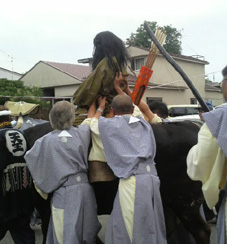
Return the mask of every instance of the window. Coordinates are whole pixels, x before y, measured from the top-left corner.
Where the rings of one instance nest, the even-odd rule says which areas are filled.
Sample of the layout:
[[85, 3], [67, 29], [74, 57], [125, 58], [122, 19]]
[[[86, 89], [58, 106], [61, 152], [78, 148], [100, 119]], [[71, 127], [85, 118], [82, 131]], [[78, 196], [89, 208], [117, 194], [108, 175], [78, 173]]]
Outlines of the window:
[[145, 62], [144, 58], [138, 58], [134, 60], [135, 71], [136, 70], [140, 70], [141, 66], [144, 66]]
[[197, 99], [195, 98], [191, 98], [190, 101], [191, 104], [197, 104]]
[[198, 108], [197, 108], [189, 107], [191, 108], [187, 108], [187, 114], [189, 115], [193, 115], [198, 114]]

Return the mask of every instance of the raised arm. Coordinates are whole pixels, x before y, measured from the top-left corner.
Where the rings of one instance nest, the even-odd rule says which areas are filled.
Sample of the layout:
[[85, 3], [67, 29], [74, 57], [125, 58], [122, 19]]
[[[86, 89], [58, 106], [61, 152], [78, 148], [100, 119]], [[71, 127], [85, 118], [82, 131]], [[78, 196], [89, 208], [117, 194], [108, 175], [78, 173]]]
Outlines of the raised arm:
[[[150, 123], [154, 123], [161, 122], [162, 120], [152, 112], [147, 104], [141, 100], [139, 105], [138, 106], [140, 110], [146, 118], [146, 120]], [[122, 79], [122, 75], [123, 74], [119, 73], [119, 76], [116, 76], [114, 81], [114, 85], [115, 89], [116, 90], [118, 94], [126, 94], [131, 97], [132, 92], [131, 91], [128, 86], [126, 88], [124, 93], [120, 87], [121, 83], [123, 82]]]
[[95, 113], [93, 117], [95, 117], [99, 119], [100, 117], [100, 115], [101, 117], [105, 108], [106, 101], [106, 97], [100, 97], [99, 96], [98, 101], [99, 106]]
[[123, 82], [122, 73], [120, 72], [118, 76], [117, 74], [114, 80], [114, 87], [116, 91], [118, 94], [119, 95], [124, 95], [125, 94], [120, 87], [120, 86]]
[[87, 118], [91, 118], [94, 117], [94, 116], [96, 112], [96, 103], [95, 105], [96, 100], [94, 100], [90, 106], [87, 114]]
[[[152, 111], [151, 111], [149, 107], [146, 103], [141, 100], [139, 105], [138, 106], [141, 111], [145, 116], [147, 121], [150, 123], [152, 123], [152, 122], [155, 117], [155, 116]], [[131, 97], [132, 92], [131, 91], [127, 85], [127, 87], [125, 91], [127, 95]], [[160, 121], [161, 123], [161, 118]]]

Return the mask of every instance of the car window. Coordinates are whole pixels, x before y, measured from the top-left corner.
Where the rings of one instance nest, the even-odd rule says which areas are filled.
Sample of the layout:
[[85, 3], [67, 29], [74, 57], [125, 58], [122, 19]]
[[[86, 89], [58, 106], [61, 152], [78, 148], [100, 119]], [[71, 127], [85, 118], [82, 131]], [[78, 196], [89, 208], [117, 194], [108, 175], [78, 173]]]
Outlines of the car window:
[[199, 114], [198, 113], [198, 108], [188, 107], [187, 110], [187, 115]]
[[169, 116], [171, 117], [182, 116], [187, 115], [191, 115], [198, 114], [198, 109], [193, 107], [173, 107], [169, 109]]
[[186, 114], [186, 110], [185, 107], [173, 107], [169, 109], [169, 116], [172, 117], [181, 116]]

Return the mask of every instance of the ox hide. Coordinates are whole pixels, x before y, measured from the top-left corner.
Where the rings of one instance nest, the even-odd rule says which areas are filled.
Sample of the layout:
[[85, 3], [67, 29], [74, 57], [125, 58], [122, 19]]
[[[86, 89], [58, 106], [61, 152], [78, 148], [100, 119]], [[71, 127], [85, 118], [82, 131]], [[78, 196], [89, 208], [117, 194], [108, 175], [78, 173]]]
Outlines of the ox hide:
[[[189, 238], [184, 239], [184, 243], [209, 244], [210, 229], [206, 222], [202, 218], [199, 211], [200, 207], [203, 202], [203, 195], [201, 189], [201, 183], [197, 181], [193, 181], [188, 177], [187, 172], [186, 157], [191, 147], [197, 143], [197, 138], [199, 127], [191, 122], [188, 121], [180, 122], [161, 123], [152, 125], [157, 145], [157, 150], [155, 160], [156, 166], [161, 183], [160, 191], [163, 203], [166, 224], [168, 243], [180, 243], [180, 241], [176, 242], [171, 242], [171, 235], [180, 223], [185, 229], [193, 235], [195, 241], [186, 241], [191, 239]], [[98, 214], [110, 214], [117, 189], [118, 180], [111, 183], [102, 182], [94, 184], [94, 188], [97, 201], [98, 209]], [[46, 201], [42, 199], [37, 192], [34, 192], [36, 207], [40, 214], [43, 224], [42, 228], [44, 235], [44, 239], [46, 234], [50, 213], [49, 200]], [[32, 146], [36, 140], [52, 130], [52, 129], [49, 123], [35, 126], [24, 131], [27, 137], [30, 146]], [[107, 200], [104, 193], [103, 192], [111, 190]]]

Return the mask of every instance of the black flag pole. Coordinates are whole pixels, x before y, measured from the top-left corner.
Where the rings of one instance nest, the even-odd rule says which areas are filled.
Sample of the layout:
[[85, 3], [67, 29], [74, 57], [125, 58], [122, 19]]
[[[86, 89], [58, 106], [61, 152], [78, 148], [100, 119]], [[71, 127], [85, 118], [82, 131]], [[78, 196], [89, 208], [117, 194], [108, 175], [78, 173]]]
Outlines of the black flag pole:
[[152, 40], [159, 50], [163, 55], [166, 59], [174, 68], [181, 76], [191, 90], [194, 95], [200, 104], [205, 113], [209, 111], [209, 109], [200, 95], [198, 91], [195, 87], [191, 81], [185, 73], [181, 68], [174, 60], [166, 51], [160, 44], [151, 30], [146, 22], [145, 21], [144, 26], [148, 34]]

